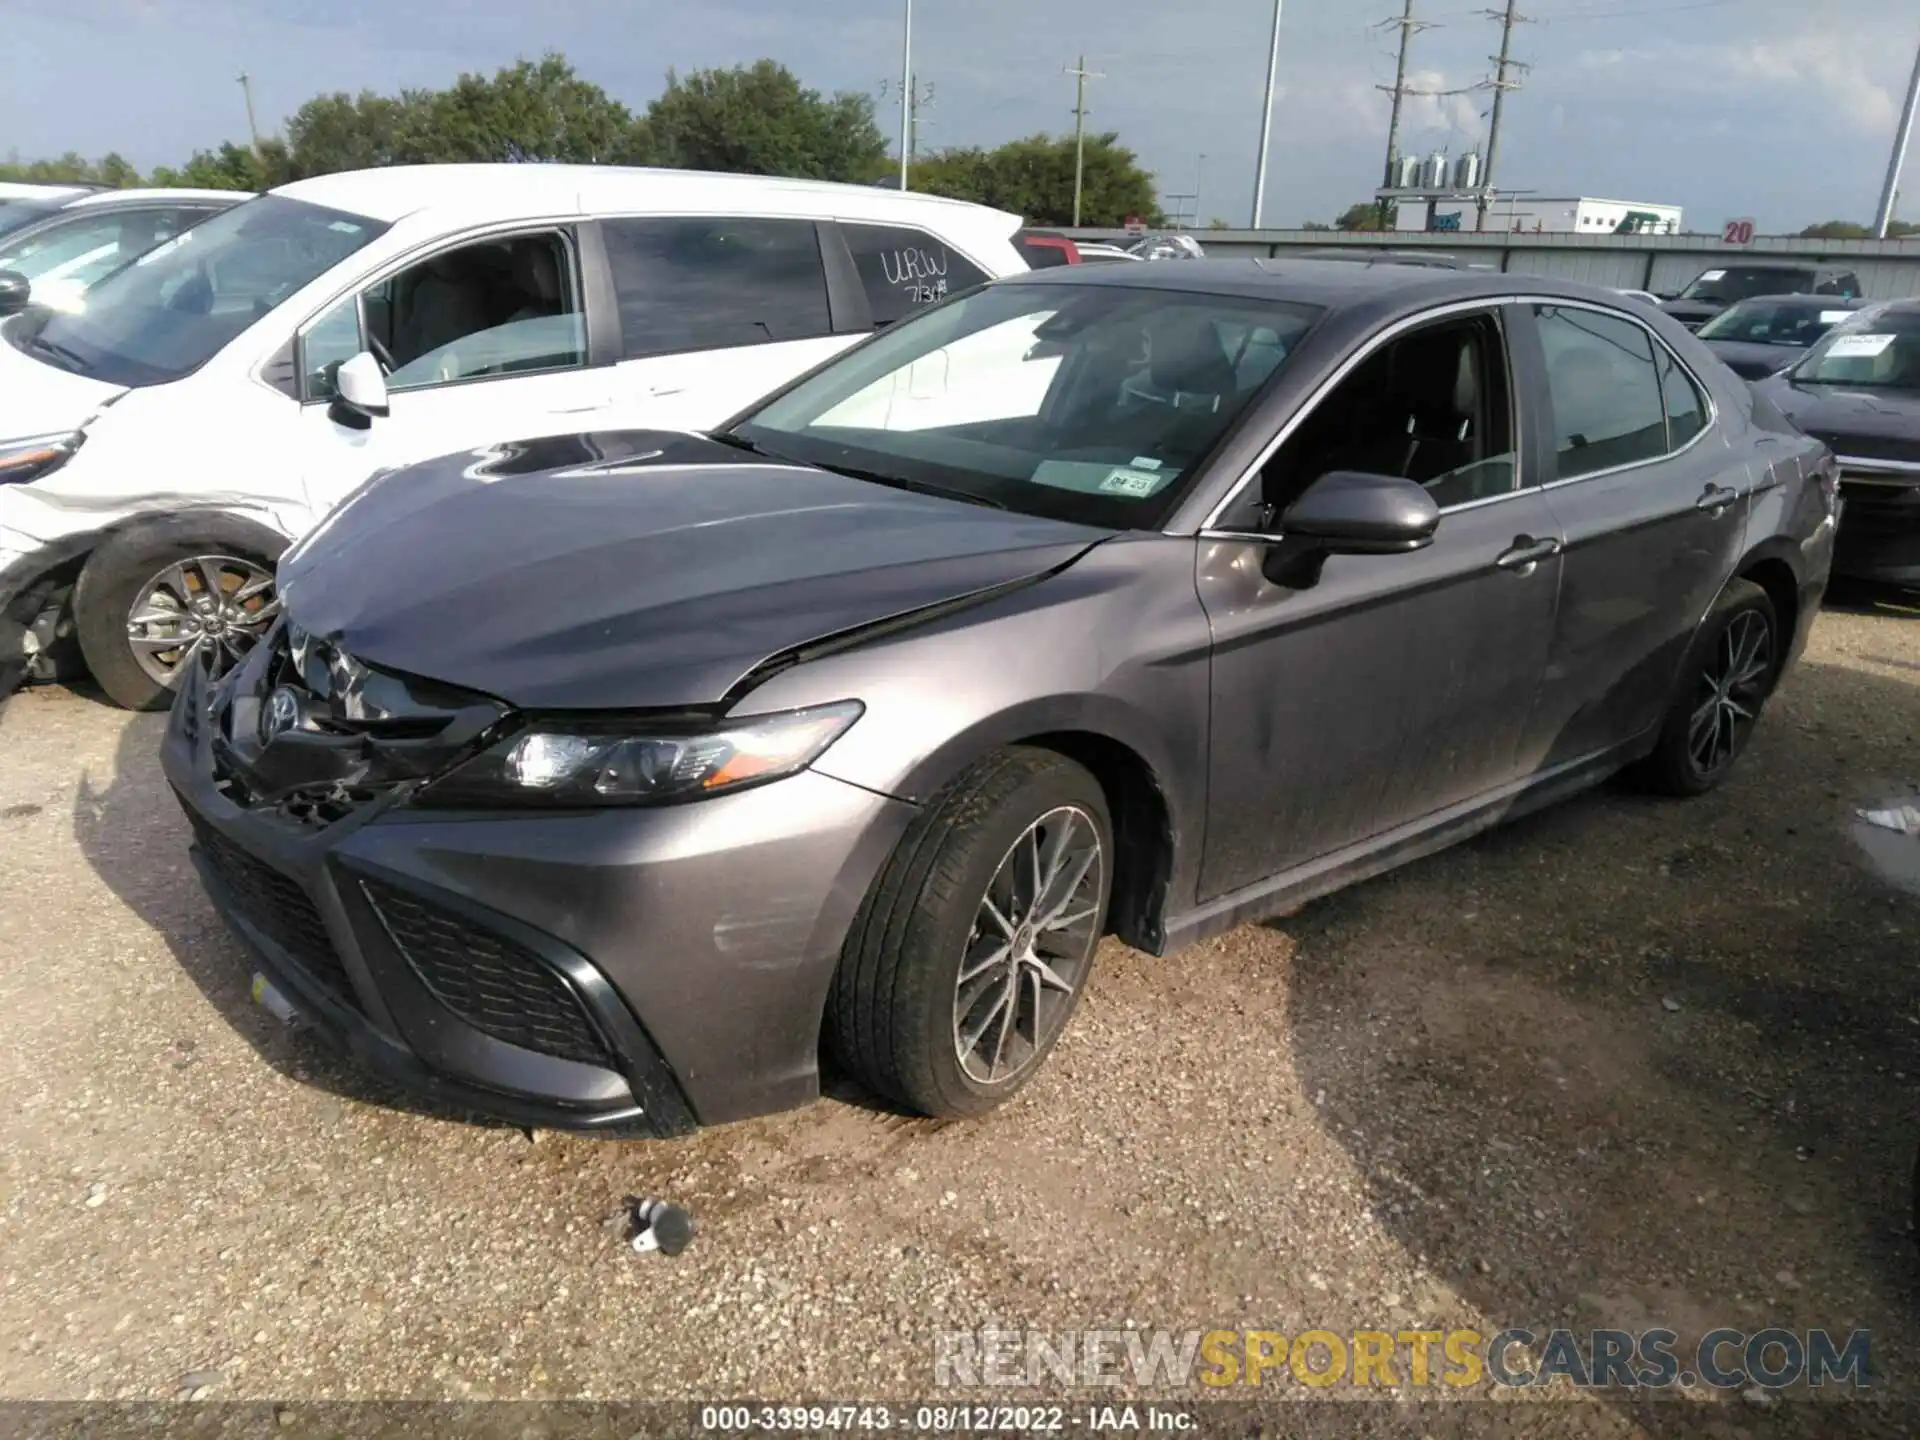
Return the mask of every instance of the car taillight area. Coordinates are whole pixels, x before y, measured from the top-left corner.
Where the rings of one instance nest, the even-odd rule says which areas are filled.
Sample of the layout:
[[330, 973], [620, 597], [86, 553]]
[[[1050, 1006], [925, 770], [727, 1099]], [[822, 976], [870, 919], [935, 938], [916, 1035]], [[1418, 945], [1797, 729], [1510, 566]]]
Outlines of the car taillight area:
[[1076, 244], [1067, 236], [1051, 232], [1026, 230], [1015, 236], [1014, 244], [1033, 270], [1083, 263]]

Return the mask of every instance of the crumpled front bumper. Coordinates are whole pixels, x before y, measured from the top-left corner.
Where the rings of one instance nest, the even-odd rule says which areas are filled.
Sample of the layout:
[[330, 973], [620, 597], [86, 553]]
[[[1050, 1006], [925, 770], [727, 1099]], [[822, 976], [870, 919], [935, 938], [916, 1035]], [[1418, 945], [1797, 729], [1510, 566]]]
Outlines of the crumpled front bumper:
[[322, 1032], [400, 1087], [523, 1125], [664, 1134], [803, 1104], [818, 1094], [818, 1039], [826, 993], [851, 917], [914, 812], [911, 806], [811, 772], [746, 792], [685, 805], [558, 814], [427, 812], [388, 798], [318, 828], [234, 803], [216, 782], [208, 681], [196, 671], [181, 686], [164, 741], [163, 768], [195, 828], [194, 856], [212, 900], [273, 981]]

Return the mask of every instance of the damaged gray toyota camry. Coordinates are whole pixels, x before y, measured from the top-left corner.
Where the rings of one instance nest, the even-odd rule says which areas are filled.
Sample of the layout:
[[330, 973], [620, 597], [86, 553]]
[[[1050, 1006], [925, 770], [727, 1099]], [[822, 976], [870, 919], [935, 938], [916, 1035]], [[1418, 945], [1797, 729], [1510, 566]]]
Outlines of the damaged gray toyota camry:
[[814, 1098], [824, 1058], [896, 1105], [939, 1117], [983, 1113], [1027, 1083], [1069, 1023], [1106, 933], [1154, 955], [1401, 863], [1631, 766], [1657, 790], [1695, 795], [1725, 778], [1816, 613], [1839, 508], [1831, 456], [1765, 407], [1678, 324], [1606, 292], [1529, 277], [1321, 263], [1223, 262], [1036, 272], [942, 302], [810, 374], [713, 436], [616, 432], [506, 444], [376, 476], [282, 563], [283, 619], [237, 670], [184, 683], [165, 740], [165, 769], [191, 820], [205, 887], [257, 959], [255, 990], [402, 1084], [514, 1122], [665, 1135]]

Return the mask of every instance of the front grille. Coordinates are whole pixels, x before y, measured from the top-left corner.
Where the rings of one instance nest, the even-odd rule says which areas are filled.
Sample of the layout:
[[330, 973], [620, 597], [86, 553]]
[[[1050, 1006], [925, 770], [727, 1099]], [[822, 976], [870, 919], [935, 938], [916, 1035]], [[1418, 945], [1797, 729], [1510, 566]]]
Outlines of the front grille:
[[613, 1068], [615, 1063], [573, 988], [538, 955], [513, 940], [476, 925], [460, 915], [381, 882], [365, 879], [359, 883], [393, 940], [428, 990], [445, 1006], [472, 1027], [505, 1043], [579, 1062]]
[[322, 917], [303, 889], [295, 882], [231, 842], [196, 813], [189, 811], [198, 843], [210, 869], [225, 888], [242, 918], [277, 944], [304, 973], [330, 995], [357, 1011], [362, 1009], [349, 976], [328, 935]]

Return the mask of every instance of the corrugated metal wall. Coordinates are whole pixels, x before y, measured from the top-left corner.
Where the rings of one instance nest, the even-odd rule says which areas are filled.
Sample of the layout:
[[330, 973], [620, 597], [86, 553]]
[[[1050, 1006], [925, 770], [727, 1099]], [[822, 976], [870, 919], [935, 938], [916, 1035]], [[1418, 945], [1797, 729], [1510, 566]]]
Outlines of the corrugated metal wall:
[[[1679, 290], [1703, 270], [1720, 265], [1775, 259], [1796, 259], [1847, 266], [1857, 274], [1867, 297], [1878, 299], [1920, 295], [1920, 240], [1880, 241], [1827, 241], [1768, 237], [1744, 249], [1721, 247], [1714, 236], [1617, 236], [1326, 232], [1322, 231], [1197, 231], [1209, 255], [1222, 257], [1278, 255], [1339, 247], [1407, 250], [1429, 248], [1518, 273], [1558, 277], [1604, 286], [1669, 292]], [[1122, 232], [1085, 230], [1072, 233], [1082, 238], [1125, 242]]]

